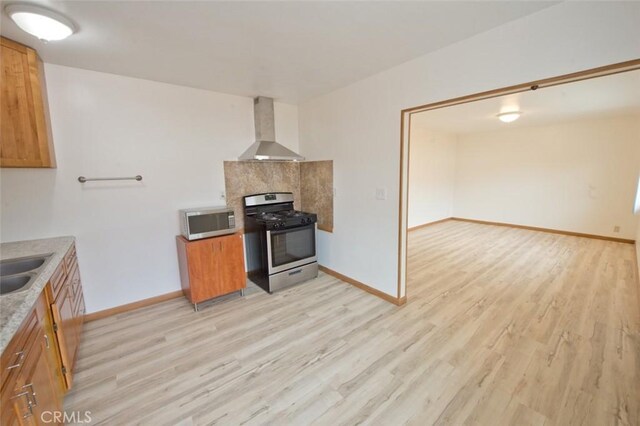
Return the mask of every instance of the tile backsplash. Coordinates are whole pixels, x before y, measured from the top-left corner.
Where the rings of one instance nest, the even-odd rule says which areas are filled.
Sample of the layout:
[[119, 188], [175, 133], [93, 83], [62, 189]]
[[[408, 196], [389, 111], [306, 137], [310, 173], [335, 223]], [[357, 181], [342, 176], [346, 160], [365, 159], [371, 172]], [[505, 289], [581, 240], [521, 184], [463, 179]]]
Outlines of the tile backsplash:
[[236, 223], [239, 228], [243, 227], [244, 210], [242, 197], [252, 194], [270, 192], [292, 192], [294, 196], [294, 205], [296, 209], [312, 212], [318, 214], [318, 228], [330, 232], [333, 228], [333, 161], [289, 162], [258, 162], [224, 161], [225, 186], [227, 205], [233, 208], [236, 213]]

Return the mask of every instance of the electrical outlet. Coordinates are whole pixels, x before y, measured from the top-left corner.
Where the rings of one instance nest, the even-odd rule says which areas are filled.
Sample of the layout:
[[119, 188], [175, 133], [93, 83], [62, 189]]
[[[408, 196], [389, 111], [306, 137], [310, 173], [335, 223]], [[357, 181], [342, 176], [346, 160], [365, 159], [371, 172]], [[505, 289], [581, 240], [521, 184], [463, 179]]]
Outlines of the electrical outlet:
[[620, 232], [620, 226], [616, 225], [615, 225], [613, 229], [613, 232], [618, 233]]
[[387, 196], [387, 192], [386, 188], [376, 188], [375, 196], [377, 200], [386, 200]]

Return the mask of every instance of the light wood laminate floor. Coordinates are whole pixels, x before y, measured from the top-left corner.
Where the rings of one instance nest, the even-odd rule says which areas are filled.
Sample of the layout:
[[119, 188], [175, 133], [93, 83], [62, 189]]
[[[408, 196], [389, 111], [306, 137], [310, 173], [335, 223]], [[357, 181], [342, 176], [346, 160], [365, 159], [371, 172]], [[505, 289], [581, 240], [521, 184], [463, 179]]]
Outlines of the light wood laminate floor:
[[66, 411], [91, 410], [94, 424], [119, 424], [324, 425], [476, 424], [481, 425], [640, 425], [640, 298], [632, 245], [495, 226], [449, 221], [410, 233], [408, 304], [399, 308], [322, 273], [319, 279], [270, 296], [262, 292], [208, 306], [196, 314], [183, 298], [86, 324], [73, 388], [65, 402]]

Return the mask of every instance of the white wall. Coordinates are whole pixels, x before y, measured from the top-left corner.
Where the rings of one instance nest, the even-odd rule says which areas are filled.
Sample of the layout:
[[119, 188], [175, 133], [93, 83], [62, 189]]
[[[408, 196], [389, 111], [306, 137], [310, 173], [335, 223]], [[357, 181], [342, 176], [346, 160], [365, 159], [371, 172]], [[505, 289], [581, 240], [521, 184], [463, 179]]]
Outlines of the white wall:
[[456, 157], [456, 135], [441, 132], [431, 131], [425, 128], [411, 125], [411, 136], [409, 174], [409, 189], [408, 224], [409, 228], [451, 217], [453, 216]]
[[[336, 188], [334, 203], [334, 230], [332, 234], [321, 232], [319, 238], [319, 263], [395, 297], [398, 277], [398, 245], [400, 134], [400, 110], [406, 108], [497, 88], [638, 58], [640, 54], [640, 2], [564, 2], [373, 76], [300, 105], [300, 145], [303, 156], [334, 159], [334, 184]], [[375, 187], [387, 188], [388, 197], [383, 201], [375, 199]]]
[[[4, 169], [0, 170], [2, 202], [0, 226], [2, 241], [9, 241], [75, 234], [88, 313], [181, 289], [180, 288], [174, 236], [179, 233], [178, 208], [225, 204], [219, 195], [224, 189], [223, 160], [236, 159], [254, 140], [253, 99], [48, 64], [45, 68], [52, 125], [58, 168], [51, 170], [23, 169]], [[298, 151], [297, 107], [275, 103], [276, 132], [281, 143]], [[79, 184], [77, 176], [129, 176], [143, 174], [143, 182]]]
[[[582, 120], [547, 126], [527, 127], [458, 135], [455, 202], [453, 215], [458, 217], [539, 227], [631, 239], [635, 239], [636, 221], [633, 212], [637, 175], [637, 160], [640, 156], [640, 116], [622, 116], [620, 117]], [[614, 232], [614, 226], [620, 226], [620, 232]]]

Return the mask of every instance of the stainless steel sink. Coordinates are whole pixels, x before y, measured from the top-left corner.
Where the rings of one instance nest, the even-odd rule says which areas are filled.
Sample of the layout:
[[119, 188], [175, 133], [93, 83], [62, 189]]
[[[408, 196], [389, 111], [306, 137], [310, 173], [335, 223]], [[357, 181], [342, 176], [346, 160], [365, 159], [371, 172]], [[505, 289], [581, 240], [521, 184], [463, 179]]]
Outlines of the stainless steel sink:
[[37, 276], [33, 274], [19, 274], [21, 275], [4, 276], [0, 277], [0, 295], [11, 293], [19, 290], [28, 288], [35, 278]]
[[52, 254], [48, 254], [44, 255], [33, 256], [11, 259], [7, 259], [0, 261], [0, 276], [6, 276], [24, 273], [27, 272], [35, 272], [45, 264], [50, 258]]
[[41, 270], [48, 262], [51, 259], [52, 253], [47, 254], [11, 259], [7, 259], [0, 261], [0, 295], [5, 295], [11, 293], [28, 289], [35, 280]]

